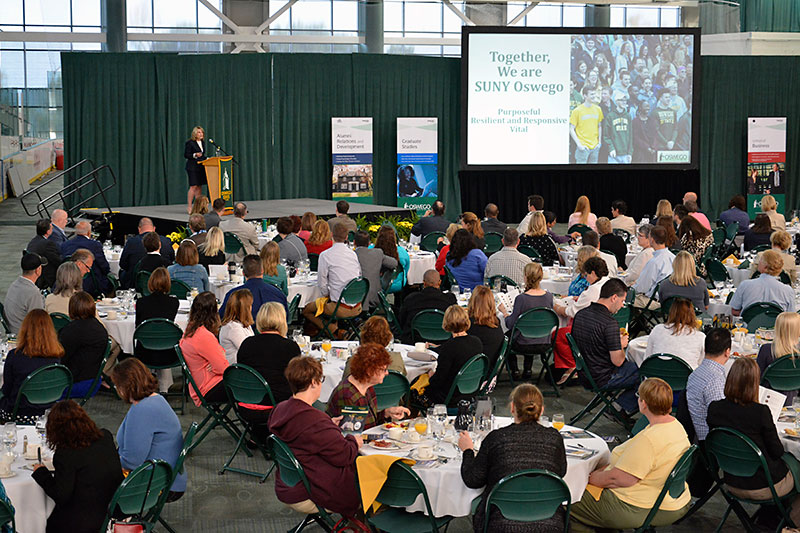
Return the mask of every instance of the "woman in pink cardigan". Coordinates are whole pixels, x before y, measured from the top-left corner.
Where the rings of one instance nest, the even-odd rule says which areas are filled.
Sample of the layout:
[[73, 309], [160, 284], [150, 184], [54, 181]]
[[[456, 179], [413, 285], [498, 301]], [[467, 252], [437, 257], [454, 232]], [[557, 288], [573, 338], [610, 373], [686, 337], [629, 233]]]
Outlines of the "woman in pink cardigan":
[[[194, 299], [190, 312], [187, 326], [180, 342], [180, 346], [191, 376], [207, 402], [212, 403], [221, 403], [227, 401], [227, 396], [222, 381], [224, 372], [228, 365], [224, 349], [220, 344], [217, 338], [220, 327], [220, 322], [215, 295], [210, 292], [203, 292]], [[198, 395], [194, 388], [190, 386], [190, 396], [197, 406], [201, 405]]]

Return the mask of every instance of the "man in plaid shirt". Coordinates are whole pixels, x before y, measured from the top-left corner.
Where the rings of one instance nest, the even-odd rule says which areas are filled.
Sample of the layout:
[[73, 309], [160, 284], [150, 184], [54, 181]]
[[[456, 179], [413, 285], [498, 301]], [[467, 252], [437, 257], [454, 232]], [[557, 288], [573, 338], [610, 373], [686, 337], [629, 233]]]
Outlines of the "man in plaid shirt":
[[516, 228], [509, 227], [504, 232], [502, 241], [503, 247], [501, 250], [495, 253], [488, 259], [485, 271], [485, 277], [488, 281], [492, 276], [502, 275], [511, 279], [521, 288], [525, 288], [525, 281], [523, 272], [526, 265], [532, 261], [529, 257], [516, 250], [519, 243], [519, 234]]

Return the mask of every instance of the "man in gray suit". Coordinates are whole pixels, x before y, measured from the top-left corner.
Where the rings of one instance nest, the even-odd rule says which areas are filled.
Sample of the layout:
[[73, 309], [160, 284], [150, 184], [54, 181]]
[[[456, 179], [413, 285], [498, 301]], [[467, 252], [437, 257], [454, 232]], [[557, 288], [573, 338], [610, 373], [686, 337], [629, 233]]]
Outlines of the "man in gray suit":
[[229, 232], [235, 234], [241, 241], [245, 248], [239, 251], [235, 256], [228, 257], [228, 260], [242, 261], [246, 255], [254, 254], [258, 254], [258, 235], [254, 225], [245, 221], [244, 218], [248, 213], [246, 204], [240, 202], [235, 204], [234, 209], [234, 217], [220, 222], [219, 227], [224, 232]]
[[370, 242], [369, 234], [362, 230], [355, 232], [354, 243], [356, 247], [355, 252], [361, 265], [362, 277], [369, 281], [369, 290], [366, 301], [369, 309], [373, 309], [379, 302], [378, 294], [381, 289], [381, 273], [386, 270], [394, 271], [398, 263], [396, 259], [386, 256], [379, 248], [369, 248]]
[[12, 333], [16, 334], [28, 312], [34, 309], [44, 309], [44, 300], [42, 294], [36, 284], [37, 279], [41, 276], [42, 266], [48, 263], [36, 253], [28, 253], [23, 256], [21, 263], [22, 275], [15, 280], [8, 288], [4, 304], [5, 311]]

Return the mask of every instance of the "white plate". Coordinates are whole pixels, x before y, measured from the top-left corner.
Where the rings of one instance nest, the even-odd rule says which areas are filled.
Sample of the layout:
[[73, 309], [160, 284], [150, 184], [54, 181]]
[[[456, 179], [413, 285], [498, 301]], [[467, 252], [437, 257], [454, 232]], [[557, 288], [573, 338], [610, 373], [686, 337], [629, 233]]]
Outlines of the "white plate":
[[401, 446], [399, 446], [392, 441], [387, 438], [383, 439], [380, 439], [392, 445], [387, 447], [379, 446], [375, 446], [374, 444], [376, 441], [369, 442], [368, 445], [376, 450], [387, 451], [392, 451], [399, 450]]
[[415, 460], [420, 461], [429, 461], [438, 459], [437, 453], [433, 452], [432, 451], [432, 455], [429, 457], [423, 458], [418, 456], [418, 450], [414, 449], [410, 454], [410, 457]]
[[14, 477], [18, 474], [17, 473], [13, 471], [12, 471], [7, 474], [3, 475], [0, 475], [0, 479], [5, 479], [9, 478]]

